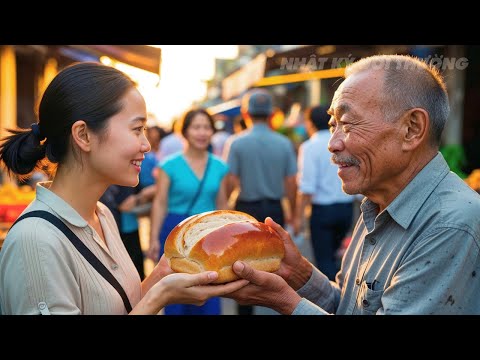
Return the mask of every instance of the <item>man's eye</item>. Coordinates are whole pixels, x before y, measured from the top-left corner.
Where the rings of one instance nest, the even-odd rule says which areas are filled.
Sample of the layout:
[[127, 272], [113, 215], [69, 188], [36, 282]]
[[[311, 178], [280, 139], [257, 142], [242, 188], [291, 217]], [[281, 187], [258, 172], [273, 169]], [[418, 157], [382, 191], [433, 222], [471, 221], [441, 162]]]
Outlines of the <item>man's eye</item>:
[[335, 125], [330, 124], [329, 126], [329, 130], [332, 135], [335, 130]]

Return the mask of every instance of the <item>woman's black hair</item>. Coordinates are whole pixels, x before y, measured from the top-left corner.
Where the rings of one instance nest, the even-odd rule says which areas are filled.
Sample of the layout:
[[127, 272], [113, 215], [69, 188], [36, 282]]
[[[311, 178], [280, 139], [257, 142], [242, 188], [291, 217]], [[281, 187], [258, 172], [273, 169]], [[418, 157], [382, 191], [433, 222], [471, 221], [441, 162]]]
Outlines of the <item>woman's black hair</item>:
[[127, 91], [135, 86], [134, 82], [122, 72], [112, 67], [93, 62], [84, 62], [70, 65], [57, 74], [45, 91], [40, 102], [38, 114], [39, 124], [32, 124], [31, 129], [24, 129], [8, 130], [12, 134], [2, 139], [0, 147], [0, 159], [4, 164], [9, 173], [16, 174], [20, 179], [27, 178], [35, 168], [41, 169], [45, 164], [44, 160], [45, 156], [50, 163], [62, 164], [68, 152], [72, 125], [79, 120], [85, 121], [89, 129], [98, 134], [105, 130], [108, 119], [119, 112], [122, 108], [121, 100]]
[[188, 111], [184, 116], [182, 122], [181, 132], [184, 137], [186, 137], [186, 132], [189, 126], [191, 125], [192, 121], [196, 115], [201, 114], [205, 115], [208, 119], [210, 123], [212, 130], [215, 131], [214, 121], [212, 116], [204, 109], [203, 108], [199, 108], [197, 109], [193, 109]]

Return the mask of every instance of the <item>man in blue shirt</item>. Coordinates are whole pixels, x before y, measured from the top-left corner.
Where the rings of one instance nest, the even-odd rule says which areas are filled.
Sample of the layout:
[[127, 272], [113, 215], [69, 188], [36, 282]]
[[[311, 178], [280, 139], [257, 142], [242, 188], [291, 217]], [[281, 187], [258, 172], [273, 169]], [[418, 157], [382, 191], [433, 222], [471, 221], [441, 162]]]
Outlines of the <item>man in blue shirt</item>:
[[[230, 145], [226, 144], [224, 156], [227, 160], [230, 168], [228, 196], [235, 187], [240, 189], [236, 204], [234, 209], [250, 214], [261, 222], [269, 215], [279, 224], [290, 223], [292, 219], [285, 219], [282, 203], [282, 197], [287, 197], [291, 210], [295, 210], [295, 203], [296, 185], [295, 181], [296, 171], [296, 159], [293, 145], [287, 137], [277, 133], [270, 129], [268, 123], [269, 118], [273, 112], [273, 98], [266, 90], [253, 90], [246, 94], [242, 100], [242, 114], [253, 123], [252, 127], [235, 136]], [[252, 314], [252, 308], [239, 308], [239, 313], [243, 315]]]

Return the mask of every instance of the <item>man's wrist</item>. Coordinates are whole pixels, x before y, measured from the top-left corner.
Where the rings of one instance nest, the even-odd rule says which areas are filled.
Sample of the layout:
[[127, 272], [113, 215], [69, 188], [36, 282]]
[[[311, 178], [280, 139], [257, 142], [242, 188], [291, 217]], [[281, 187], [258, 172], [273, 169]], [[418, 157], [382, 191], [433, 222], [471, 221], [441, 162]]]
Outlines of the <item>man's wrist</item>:
[[297, 291], [305, 285], [311, 277], [313, 271], [313, 267], [311, 263], [303, 256], [302, 259], [298, 265], [294, 268], [293, 268], [288, 280], [288, 284], [296, 291]]
[[293, 293], [285, 298], [283, 302], [277, 307], [276, 311], [284, 315], [291, 315], [296, 308], [300, 302], [302, 298], [295, 292], [291, 292]]

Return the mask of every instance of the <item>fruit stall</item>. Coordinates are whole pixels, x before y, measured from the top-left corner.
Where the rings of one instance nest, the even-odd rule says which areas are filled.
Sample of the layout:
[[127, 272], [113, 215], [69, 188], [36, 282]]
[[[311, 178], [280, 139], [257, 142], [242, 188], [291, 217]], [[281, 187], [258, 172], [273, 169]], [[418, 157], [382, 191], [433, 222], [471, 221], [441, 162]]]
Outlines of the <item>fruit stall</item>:
[[476, 191], [480, 194], [480, 169], [477, 169], [473, 171], [472, 172], [465, 180], [465, 181], [472, 189]]
[[21, 213], [35, 197], [35, 193], [30, 186], [27, 185], [17, 186], [11, 183], [7, 183], [0, 187], [0, 249], [8, 230]]

